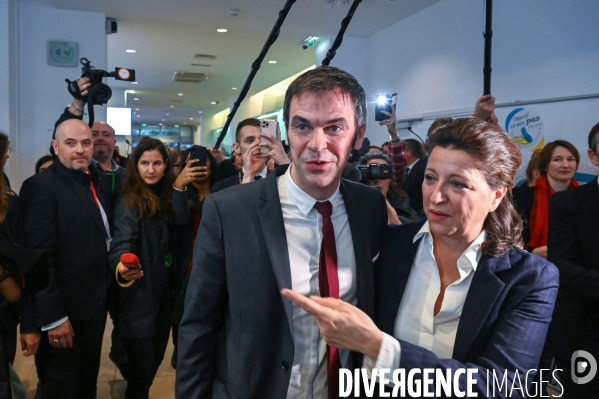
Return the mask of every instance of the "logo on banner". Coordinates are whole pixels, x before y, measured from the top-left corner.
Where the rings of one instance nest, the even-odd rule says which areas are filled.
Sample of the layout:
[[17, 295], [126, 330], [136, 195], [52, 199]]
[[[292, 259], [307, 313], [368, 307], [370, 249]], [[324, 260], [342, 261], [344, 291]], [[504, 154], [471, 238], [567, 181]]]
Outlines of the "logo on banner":
[[538, 148], [542, 148], [544, 143], [544, 138], [542, 132], [543, 128], [541, 116], [534, 110], [522, 108], [517, 108], [510, 112], [506, 119], [505, 129], [509, 136], [523, 149], [530, 149], [532, 152]]

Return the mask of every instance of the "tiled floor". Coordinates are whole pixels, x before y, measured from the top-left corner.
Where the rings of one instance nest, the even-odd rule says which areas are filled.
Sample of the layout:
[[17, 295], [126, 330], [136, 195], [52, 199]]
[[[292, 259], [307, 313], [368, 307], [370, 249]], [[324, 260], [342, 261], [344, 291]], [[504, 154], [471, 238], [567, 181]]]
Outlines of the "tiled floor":
[[[117, 368], [108, 357], [110, 346], [110, 336], [112, 329], [112, 325], [110, 317], [107, 322], [103, 343], [101, 364], [98, 379], [98, 390], [97, 399], [123, 399], [125, 394], [126, 384]], [[170, 364], [173, 348], [172, 339], [168, 345], [164, 360], [159, 369], [156, 377], [150, 391], [150, 399], [175, 399], [175, 371]], [[15, 361], [14, 368], [16, 372], [22, 380], [27, 391], [27, 399], [33, 399], [35, 395], [38, 380], [33, 357], [26, 358], [18, 351]]]

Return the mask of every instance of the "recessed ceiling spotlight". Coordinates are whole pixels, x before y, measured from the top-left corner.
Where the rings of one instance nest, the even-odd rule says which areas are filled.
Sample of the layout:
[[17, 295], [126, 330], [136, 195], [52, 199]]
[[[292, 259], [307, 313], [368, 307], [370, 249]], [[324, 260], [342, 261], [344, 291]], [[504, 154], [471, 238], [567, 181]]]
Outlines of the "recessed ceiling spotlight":
[[216, 105], [218, 103], [214, 101], [211, 102], [212, 105]]
[[172, 108], [176, 107], [174, 105], [170, 105], [171, 109]]
[[170, 113], [166, 113], [167, 117], [169, 114]]
[[191, 117], [188, 119], [193, 120], [193, 118]]
[[178, 93], [178, 96], [183, 96], [183, 93]]
[[217, 32], [221, 33], [225, 33], [228, 32], [228, 29], [224, 28], [219, 28], [218, 27]]
[[129, 53], [136, 53], [136, 50], [132, 49], [127, 49], [126, 52]]
[[[198, 111], [199, 114], [202, 114], [202, 111]], [[69, 105], [70, 107], [70, 104]]]
[[271, 60], [267, 62], [270, 64], [275, 64], [278, 62], [275, 60]]
[[136, 85], [139, 83], [136, 81], [132, 82], [131, 83], [135, 85]]
[[162, 119], [162, 121], [165, 121], [165, 119]]
[[141, 109], [139, 108], [134, 109], [137, 111], [138, 111]]
[[140, 98], [135, 98], [132, 100], [138, 101], [139, 99]]
[[233, 90], [237, 90], [239, 88], [235, 87], [230, 88]]
[[159, 126], [162, 126], [164, 124], [160, 123], [159, 122]]
[[188, 123], [185, 122], [182, 124], [186, 125]]
[[140, 117], [139, 113], [138, 115], [135, 116]]

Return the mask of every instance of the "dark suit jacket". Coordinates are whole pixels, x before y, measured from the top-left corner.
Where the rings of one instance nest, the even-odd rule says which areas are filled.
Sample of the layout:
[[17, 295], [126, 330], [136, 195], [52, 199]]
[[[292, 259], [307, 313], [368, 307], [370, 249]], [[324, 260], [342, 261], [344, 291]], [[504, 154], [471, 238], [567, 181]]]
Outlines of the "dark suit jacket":
[[221, 191], [227, 188], [235, 186], [239, 184], [239, 180], [237, 172], [236, 174], [232, 175], [229, 176], [222, 180], [221, 180], [214, 184], [211, 190], [211, 193], [217, 193], [215, 192]]
[[577, 350], [586, 350], [599, 359], [599, 241], [598, 237], [599, 219], [599, 187], [597, 179], [579, 187], [554, 194], [550, 201], [548, 249], [548, 259], [558, 267], [560, 274], [560, 288], [556, 303], [553, 322], [550, 327], [547, 349], [551, 353], [569, 361], [573, 352]]
[[[90, 187], [90, 177], [82, 172], [65, 168], [59, 160], [55, 159], [54, 163], [47, 171], [35, 175], [24, 182], [20, 194], [20, 201], [23, 218], [26, 244], [28, 248], [45, 249], [49, 255], [49, 287], [36, 295], [35, 300], [42, 326], [52, 323], [67, 315], [72, 319], [84, 320], [94, 315], [105, 306], [109, 279], [108, 256], [106, 245], [106, 232], [99, 209], [96, 205]], [[109, 188], [105, 187], [96, 168], [90, 165], [98, 197], [110, 222], [112, 218], [112, 212], [108, 198]]]
[[[502, 256], [495, 258], [483, 256], [479, 262], [464, 304], [457, 332], [452, 359], [440, 359], [433, 352], [400, 339], [401, 353], [399, 367], [407, 369], [439, 368], [443, 369], [478, 368], [476, 391], [486, 397], [486, 386], [487, 368], [503, 372], [508, 369], [507, 377], [510, 390], [516, 369], [522, 379], [528, 370], [537, 368], [554, 305], [558, 284], [558, 272], [555, 266], [541, 258], [515, 248]], [[417, 222], [412, 224], [390, 228], [386, 234], [381, 248], [380, 271], [377, 293], [377, 325], [386, 333], [394, 337], [395, 323], [401, 301], [421, 239], [414, 244], [412, 240], [425, 222]], [[466, 381], [463, 374], [459, 384], [465, 389]]]
[[[287, 393], [294, 356], [292, 303], [280, 295], [281, 288], [291, 288], [292, 283], [287, 242], [276, 179], [286, 171], [287, 165], [279, 167], [265, 179], [251, 184], [242, 184], [209, 196], [205, 200], [202, 218], [194, 250], [194, 264], [188, 286], [184, 314], [179, 331], [176, 397], [187, 399], [226, 398], [284, 399]], [[374, 271], [373, 260], [379, 252], [379, 242], [387, 221], [384, 199], [380, 192], [364, 185], [342, 180], [340, 189], [345, 203], [353, 241], [355, 258], [358, 306], [369, 315], [374, 316]], [[360, 359], [354, 357], [352, 364], [360, 365]]]
[[405, 181], [402, 188], [407, 194], [410, 200], [410, 207], [422, 215], [423, 211], [423, 205], [422, 184], [424, 180], [424, 176], [427, 163], [427, 158], [420, 160], [415, 164], [406, 177]]

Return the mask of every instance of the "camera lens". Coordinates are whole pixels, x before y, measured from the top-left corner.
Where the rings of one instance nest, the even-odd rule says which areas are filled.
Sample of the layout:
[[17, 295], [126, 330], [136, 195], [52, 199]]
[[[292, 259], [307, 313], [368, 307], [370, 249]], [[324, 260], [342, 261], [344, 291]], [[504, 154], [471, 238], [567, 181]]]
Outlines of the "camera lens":
[[94, 103], [99, 104], [106, 104], [110, 99], [112, 95], [112, 89], [107, 85], [102, 83], [98, 83], [92, 90], [92, 94], [94, 99]]

